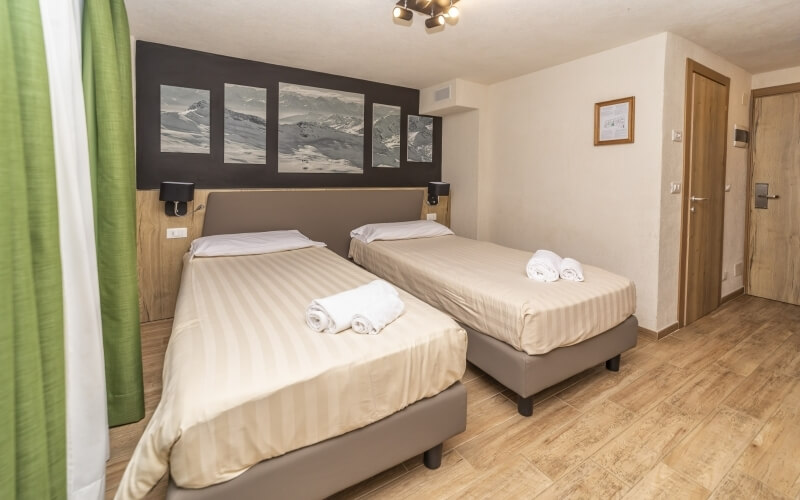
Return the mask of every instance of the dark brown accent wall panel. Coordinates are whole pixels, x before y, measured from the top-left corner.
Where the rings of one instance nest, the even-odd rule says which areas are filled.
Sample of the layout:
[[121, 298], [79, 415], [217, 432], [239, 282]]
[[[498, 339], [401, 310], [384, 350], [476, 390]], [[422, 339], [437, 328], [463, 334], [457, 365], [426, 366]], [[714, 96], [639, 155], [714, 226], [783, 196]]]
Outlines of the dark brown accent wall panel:
[[[157, 189], [161, 181], [194, 182], [198, 188], [252, 188], [425, 186], [427, 182], [441, 180], [442, 132], [442, 118], [434, 117], [433, 144], [433, 161], [429, 163], [415, 163], [406, 161], [408, 115], [418, 114], [419, 90], [224, 56], [142, 41], [136, 41], [136, 111], [137, 189]], [[362, 174], [326, 173], [278, 173], [278, 111], [280, 82], [364, 94], [364, 168]], [[225, 83], [267, 88], [266, 165], [224, 163], [224, 95]], [[161, 152], [160, 117], [160, 85], [166, 85], [210, 90], [210, 154]], [[392, 105], [401, 107], [400, 168], [372, 168], [372, 103]]]

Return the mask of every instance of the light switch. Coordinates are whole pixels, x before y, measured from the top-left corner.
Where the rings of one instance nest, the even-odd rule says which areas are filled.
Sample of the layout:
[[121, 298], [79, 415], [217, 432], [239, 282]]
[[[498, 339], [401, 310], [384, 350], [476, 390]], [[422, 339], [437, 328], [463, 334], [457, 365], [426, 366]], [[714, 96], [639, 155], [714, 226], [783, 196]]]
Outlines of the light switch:
[[681, 191], [681, 183], [671, 182], [670, 185], [670, 193], [673, 194], [679, 194]]
[[428, 213], [427, 215], [426, 213], [427, 220], [432, 221], [438, 220], [437, 219], [437, 214], [435, 213]]
[[726, 184], [725, 187], [725, 192], [730, 192], [731, 190], [732, 185], [730, 184]]
[[188, 233], [187, 232], [187, 228], [167, 228], [166, 233], [166, 239], [186, 238]]
[[672, 141], [675, 142], [682, 142], [682, 131], [678, 130], [672, 130]]

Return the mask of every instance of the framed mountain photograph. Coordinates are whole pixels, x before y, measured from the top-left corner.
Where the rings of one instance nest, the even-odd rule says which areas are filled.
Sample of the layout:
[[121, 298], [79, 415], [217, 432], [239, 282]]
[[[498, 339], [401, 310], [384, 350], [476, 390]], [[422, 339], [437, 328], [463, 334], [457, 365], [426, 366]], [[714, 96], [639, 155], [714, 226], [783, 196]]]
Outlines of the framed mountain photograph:
[[279, 102], [278, 173], [363, 173], [364, 153], [364, 95], [355, 93], [311, 87], [280, 82], [279, 87]]
[[194, 153], [210, 154], [210, 91], [206, 90], [166, 85], [160, 85], [160, 136], [161, 152]]
[[261, 88], [225, 83], [224, 123], [224, 163], [253, 164], [266, 164], [266, 148], [267, 92], [266, 88]]

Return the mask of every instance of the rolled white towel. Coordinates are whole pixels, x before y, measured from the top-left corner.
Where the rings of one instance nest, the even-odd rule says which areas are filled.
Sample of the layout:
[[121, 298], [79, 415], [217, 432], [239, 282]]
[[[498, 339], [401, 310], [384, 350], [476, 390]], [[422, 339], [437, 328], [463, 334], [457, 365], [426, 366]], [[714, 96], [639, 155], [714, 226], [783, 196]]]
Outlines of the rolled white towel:
[[398, 297], [397, 290], [384, 280], [375, 280], [367, 284], [323, 298], [313, 300], [307, 308], [305, 316], [307, 325], [312, 329], [318, 332], [333, 333], [338, 333], [351, 327], [353, 317], [374, 302], [388, 296]]
[[542, 282], [552, 282], [558, 280], [561, 261], [561, 257], [552, 251], [540, 249], [536, 251], [532, 257], [528, 262], [526, 268], [527, 276], [531, 279]]
[[583, 270], [581, 263], [573, 258], [564, 258], [560, 264], [560, 270], [559, 274], [562, 279], [579, 282], [584, 281]]
[[365, 334], [374, 335], [378, 333], [390, 323], [397, 319], [404, 312], [404, 303], [396, 296], [385, 296], [358, 312], [352, 319], [352, 329], [359, 334]]

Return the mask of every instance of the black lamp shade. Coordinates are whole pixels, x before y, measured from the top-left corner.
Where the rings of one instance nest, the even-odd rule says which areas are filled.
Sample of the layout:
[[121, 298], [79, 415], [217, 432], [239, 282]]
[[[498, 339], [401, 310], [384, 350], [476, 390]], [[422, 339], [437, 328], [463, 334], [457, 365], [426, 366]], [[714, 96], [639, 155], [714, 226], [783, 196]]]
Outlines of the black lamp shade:
[[445, 182], [428, 182], [428, 205], [437, 205], [439, 196], [448, 196], [450, 189], [450, 184]]
[[450, 189], [450, 184], [446, 182], [428, 182], [428, 196], [448, 196]]
[[193, 200], [195, 187], [194, 183], [178, 182], [161, 182], [160, 188], [159, 201], [178, 202], [187, 202]]

